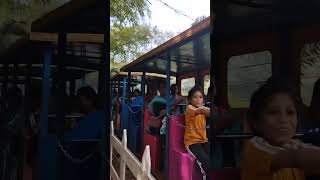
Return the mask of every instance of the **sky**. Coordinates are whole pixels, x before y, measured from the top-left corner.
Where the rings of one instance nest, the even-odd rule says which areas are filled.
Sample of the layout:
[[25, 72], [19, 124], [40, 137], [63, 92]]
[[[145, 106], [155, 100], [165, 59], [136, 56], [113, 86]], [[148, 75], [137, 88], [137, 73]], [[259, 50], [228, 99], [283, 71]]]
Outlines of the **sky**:
[[[151, 18], [147, 22], [151, 23], [152, 26], [156, 26], [160, 29], [166, 31], [171, 31], [176, 35], [189, 28], [194, 21], [184, 16], [177, 13], [173, 10], [169, 8], [164, 5], [158, 0], [147, 0], [152, 4], [149, 4], [150, 9], [151, 13]], [[198, 16], [210, 16], [210, 0], [161, 0], [170, 6], [182, 12], [190, 17], [195, 20]]]

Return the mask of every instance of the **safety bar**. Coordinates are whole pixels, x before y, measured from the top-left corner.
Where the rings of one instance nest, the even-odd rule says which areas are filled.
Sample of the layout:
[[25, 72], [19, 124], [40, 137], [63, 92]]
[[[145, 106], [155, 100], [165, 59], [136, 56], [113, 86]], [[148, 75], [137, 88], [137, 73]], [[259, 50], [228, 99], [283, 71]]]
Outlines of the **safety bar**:
[[[81, 118], [84, 116], [74, 115], [66, 115], [63, 117], [68, 118]], [[47, 118], [52, 118], [57, 116], [55, 114], [51, 114], [47, 116], [49, 117]], [[36, 113], [37, 114], [33, 114], [36, 116], [40, 116], [40, 114]]]
[[[218, 134], [214, 136], [215, 138], [220, 139], [246, 139], [254, 137], [254, 134], [248, 133], [237, 134], [233, 133], [229, 133], [227, 134]], [[296, 133], [294, 137], [295, 138], [299, 138], [305, 135], [303, 134], [305, 133]]]

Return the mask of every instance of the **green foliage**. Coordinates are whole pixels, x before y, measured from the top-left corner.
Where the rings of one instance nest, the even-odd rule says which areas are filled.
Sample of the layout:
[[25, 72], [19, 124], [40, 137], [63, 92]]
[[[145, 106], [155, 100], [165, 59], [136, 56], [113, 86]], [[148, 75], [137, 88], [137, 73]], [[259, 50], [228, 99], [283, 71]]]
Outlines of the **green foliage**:
[[145, 0], [110, 0], [110, 12], [111, 26], [118, 27], [125, 27], [129, 25], [138, 25], [139, 23], [139, 18], [143, 18], [147, 15], [148, 16], [150, 16], [150, 11], [147, 4]]
[[[316, 43], [312, 43], [304, 45], [304, 46], [301, 51], [300, 58], [301, 56], [302, 67], [303, 71], [302, 72], [306, 71], [310, 68], [314, 66], [315, 63], [320, 61], [320, 43], [318, 42]], [[303, 73], [299, 74], [303, 77], [304, 75]]]
[[136, 25], [138, 26], [119, 28], [115, 28], [111, 31], [110, 36], [110, 49], [111, 49], [110, 53], [111, 59], [112, 59], [119, 62], [120, 61], [126, 61], [134, 57], [137, 52], [138, 52], [139, 48], [140, 47], [148, 43], [152, 37], [152, 33], [149, 28], [150, 27], [140, 25]]
[[146, 0], [111, 0], [110, 5], [110, 62], [111, 72], [117, 72], [121, 66], [137, 58], [148, 51], [167, 40], [168, 38], [173, 36], [173, 34], [168, 32], [163, 32], [159, 30], [155, 27], [152, 27], [144, 22], [145, 17], [150, 17], [150, 11]]
[[195, 25], [207, 18], [207, 16], [199, 16], [199, 18], [198, 16], [192, 24], [193, 27]]

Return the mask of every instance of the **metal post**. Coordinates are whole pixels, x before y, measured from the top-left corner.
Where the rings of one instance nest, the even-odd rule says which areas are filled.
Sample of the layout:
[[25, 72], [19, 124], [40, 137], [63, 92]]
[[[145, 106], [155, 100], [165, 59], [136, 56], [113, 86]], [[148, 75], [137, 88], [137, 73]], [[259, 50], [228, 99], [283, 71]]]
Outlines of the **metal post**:
[[[24, 107], [24, 118], [22, 122], [21, 123], [21, 127], [24, 128], [26, 123], [29, 121], [29, 117], [31, 110], [30, 105], [31, 99], [30, 101], [31, 91], [31, 70], [32, 66], [31, 62], [28, 62], [27, 67], [27, 73], [25, 79], [25, 87], [24, 85], [25, 91], [25, 96], [23, 105]], [[18, 180], [22, 180], [23, 179], [24, 165], [24, 158], [25, 160], [24, 151], [25, 151], [24, 144], [24, 138], [22, 132], [20, 135], [19, 141], [20, 141], [19, 143], [21, 147], [20, 149], [19, 147], [19, 162], [21, 163], [18, 168]]]
[[120, 88], [121, 84], [120, 80], [117, 80], [117, 85], [118, 93], [118, 97], [120, 97], [120, 93], [119, 95], [120, 92], [119, 91], [121, 87]]
[[100, 105], [102, 106], [104, 111], [105, 117], [106, 118], [103, 122], [102, 127], [103, 134], [102, 132], [102, 137], [101, 142], [102, 140], [101, 153], [102, 158], [101, 163], [101, 171], [100, 180], [105, 180], [106, 178], [109, 179], [110, 175], [109, 166], [110, 150], [109, 146], [110, 146], [110, 115], [109, 117], [110, 111], [109, 104], [110, 100], [110, 96], [107, 94], [110, 94], [110, 83], [109, 63], [107, 62], [110, 62], [109, 55], [107, 55], [107, 52], [109, 52], [109, 44], [107, 41], [107, 39], [109, 31], [105, 31], [104, 38], [104, 42], [101, 52], [102, 50], [101, 69], [101, 75], [99, 79], [100, 80], [99, 85], [101, 89], [100, 97], [101, 101]]
[[[59, 32], [58, 35], [58, 44], [57, 75], [58, 79], [57, 80], [58, 85], [57, 88], [57, 95], [55, 98], [57, 103], [55, 105], [56, 109], [56, 113], [57, 115], [55, 121], [55, 128], [57, 137], [60, 141], [62, 144], [65, 130], [65, 102], [66, 86], [66, 82], [64, 62], [65, 58], [67, 43], [67, 36], [65, 32]], [[58, 179], [62, 179], [64, 174], [63, 162], [64, 156], [61, 151], [59, 151], [57, 161], [59, 168], [57, 168], [57, 177]]]
[[[141, 112], [141, 141], [142, 145], [144, 141], [143, 137], [144, 127], [144, 110], [145, 106], [144, 108], [145, 91], [145, 74], [146, 74], [144, 71], [141, 79], [141, 94], [143, 99], [142, 103]], [[140, 149], [143, 151], [144, 148]]]
[[70, 90], [70, 95], [71, 97], [75, 96], [75, 80], [73, 79], [74, 80], [70, 80], [70, 87], [69, 92]]
[[[51, 48], [47, 48], [44, 53], [43, 71], [42, 88], [42, 107], [40, 117], [40, 130], [38, 151], [39, 155], [38, 172], [38, 178], [36, 179], [41, 180], [48, 179], [51, 169], [49, 169], [51, 165], [48, 165], [47, 159], [48, 154], [46, 154], [46, 143], [48, 135], [48, 103], [50, 92], [50, 70], [52, 54], [52, 50]], [[54, 180], [55, 178], [50, 176], [50, 180]]]
[[3, 69], [4, 67], [4, 80], [2, 84], [2, 89], [1, 94], [3, 99], [1, 107], [1, 111], [2, 113], [6, 112], [6, 105], [5, 107], [6, 103], [7, 94], [8, 78], [8, 64], [4, 64]]
[[40, 116], [40, 136], [43, 137], [47, 136], [48, 134], [48, 101], [50, 93], [50, 87], [49, 89], [50, 83], [50, 73], [51, 59], [52, 53], [51, 49], [47, 49], [45, 52], [44, 57], [43, 69], [42, 90], [42, 110]]
[[66, 46], [67, 40], [66, 33], [62, 32], [61, 31], [58, 35], [58, 58], [59, 56], [58, 63], [58, 69], [57, 73], [58, 79], [58, 90], [57, 88], [58, 94], [56, 107], [57, 113], [57, 117], [56, 121], [58, 122], [57, 129], [57, 135], [62, 139], [65, 131], [65, 103], [64, 98], [65, 100], [66, 82], [64, 74], [65, 72], [64, 62], [66, 50]]
[[132, 81], [131, 78], [132, 78], [131, 75], [131, 71], [129, 71], [128, 74], [128, 88], [129, 92], [127, 94], [127, 103], [129, 107], [130, 105], [130, 96], [132, 95], [131, 82]]
[[165, 174], [166, 178], [164, 179], [169, 179], [169, 171], [170, 167], [169, 162], [169, 141], [170, 133], [169, 129], [170, 123], [169, 124], [170, 118], [169, 120], [170, 116], [170, 81], [171, 63], [170, 54], [170, 50], [169, 48], [168, 53], [166, 65], [166, 122], [166, 155], [165, 162], [166, 160]]
[[126, 85], [127, 79], [128, 78], [124, 77], [123, 82], [123, 91], [122, 100], [121, 105], [122, 103], [122, 108], [121, 123], [121, 124], [122, 129], [121, 127], [122, 131], [125, 127], [126, 128], [128, 127], [124, 126], [124, 121], [123, 119], [125, 118], [123, 113], [126, 105]]
[[18, 73], [19, 67], [18, 63], [16, 63], [14, 64], [14, 68], [13, 73], [14, 71], [13, 76], [13, 84], [16, 85], [18, 84]]

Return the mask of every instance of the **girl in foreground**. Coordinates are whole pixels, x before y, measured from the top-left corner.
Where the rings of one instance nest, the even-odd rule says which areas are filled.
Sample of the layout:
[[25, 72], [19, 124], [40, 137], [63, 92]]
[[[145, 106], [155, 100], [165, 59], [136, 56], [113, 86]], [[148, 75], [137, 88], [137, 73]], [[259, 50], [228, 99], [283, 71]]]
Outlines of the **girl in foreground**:
[[307, 144], [305, 144], [293, 138], [296, 131], [298, 115], [297, 110], [297, 101], [289, 86], [287, 86], [282, 82], [278, 82], [273, 79], [271, 79], [256, 91], [252, 96], [248, 113], [248, 120], [251, 128], [256, 136], [244, 143], [243, 154], [241, 168], [241, 176], [243, 180], [305, 180], [305, 174], [320, 174], [320, 148]]
[[196, 158], [199, 165], [205, 178], [208, 173], [210, 168], [209, 165], [210, 164], [209, 159], [210, 159], [209, 154], [209, 150], [210, 146], [207, 139], [206, 134], [206, 117], [210, 117], [210, 108], [204, 107], [204, 95], [200, 88], [195, 86], [189, 91], [188, 96], [188, 100], [189, 104], [185, 111], [185, 118], [186, 124], [184, 138], [184, 143], [187, 150], [192, 155]]

